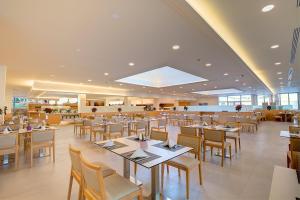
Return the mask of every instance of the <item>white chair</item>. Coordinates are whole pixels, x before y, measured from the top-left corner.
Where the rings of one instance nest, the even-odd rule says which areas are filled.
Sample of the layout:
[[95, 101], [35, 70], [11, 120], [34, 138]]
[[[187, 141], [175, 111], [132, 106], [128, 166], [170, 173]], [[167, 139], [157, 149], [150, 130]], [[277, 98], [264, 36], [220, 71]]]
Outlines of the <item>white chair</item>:
[[109, 139], [121, 137], [123, 136], [123, 125], [121, 124], [111, 124], [107, 126], [107, 130], [106, 130], [107, 132], [103, 134], [104, 139]]
[[55, 162], [55, 130], [47, 130], [45, 131], [39, 131], [33, 132], [31, 133], [30, 150], [30, 165], [32, 168], [33, 164], [33, 153], [35, 149], [49, 148], [49, 153], [51, 157], [51, 149], [53, 152], [53, 162]]
[[18, 134], [16, 133], [11, 133], [7, 134], [0, 134], [0, 156], [14, 153], [15, 155], [15, 168], [18, 168], [19, 159], [18, 150], [19, 152], [18, 138]]

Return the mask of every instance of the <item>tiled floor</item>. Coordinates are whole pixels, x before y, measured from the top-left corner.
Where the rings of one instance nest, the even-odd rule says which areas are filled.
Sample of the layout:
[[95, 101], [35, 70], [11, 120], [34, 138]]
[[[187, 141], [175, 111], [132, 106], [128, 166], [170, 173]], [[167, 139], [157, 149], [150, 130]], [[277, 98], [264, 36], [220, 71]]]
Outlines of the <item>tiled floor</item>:
[[[227, 158], [223, 168], [220, 165], [220, 157], [210, 157], [210, 152], [207, 152], [207, 160], [203, 165], [204, 186], [200, 186], [196, 167], [191, 173], [191, 178], [190, 199], [195, 200], [199, 199], [208, 200], [264, 200], [268, 199], [274, 165], [278, 165], [285, 166], [286, 160], [286, 152], [288, 145], [288, 139], [279, 137], [280, 130], [288, 130], [288, 123], [272, 122], [264, 122], [259, 125], [259, 130], [256, 134], [242, 133], [242, 150], [238, 154], [234, 156], [232, 162]], [[66, 199], [69, 178], [70, 162], [68, 152], [68, 145], [73, 144], [81, 148], [84, 154], [92, 161], [100, 161], [105, 162], [119, 173], [122, 174], [122, 159], [111, 153], [96, 147], [88, 142], [88, 138], [84, 140], [74, 136], [72, 126], [61, 126], [57, 132], [56, 143], [56, 162], [54, 165], [48, 157], [39, 159], [35, 159], [33, 168], [29, 168], [29, 162], [25, 163], [23, 156], [21, 157], [19, 170], [0, 168], [0, 200], [62, 200]], [[185, 176], [184, 171], [179, 178], [176, 170], [171, 168], [169, 175], [165, 174], [164, 195], [170, 199], [179, 200], [185, 199]], [[144, 187], [149, 191], [149, 186], [150, 171], [139, 166], [137, 177], [144, 183]], [[75, 181], [74, 183], [72, 199], [77, 199], [78, 188]], [[170, 126], [169, 131], [172, 136], [177, 135], [178, 129]]]

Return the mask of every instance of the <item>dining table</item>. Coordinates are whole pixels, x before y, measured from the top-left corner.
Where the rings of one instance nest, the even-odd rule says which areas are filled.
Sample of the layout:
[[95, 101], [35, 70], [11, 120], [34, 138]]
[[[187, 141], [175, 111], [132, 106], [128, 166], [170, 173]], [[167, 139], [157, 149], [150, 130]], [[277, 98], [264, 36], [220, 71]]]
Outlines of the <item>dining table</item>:
[[[164, 146], [162, 141], [157, 140], [147, 139], [145, 141], [141, 141], [135, 136], [130, 136], [121, 138], [113, 139], [114, 146], [108, 147], [104, 147], [103, 145], [107, 144], [108, 141], [99, 141], [94, 143], [99, 147], [103, 148], [123, 158], [123, 175], [125, 178], [132, 179], [130, 176], [130, 162], [133, 162], [150, 170], [151, 170], [151, 189], [150, 200], [158, 200], [161, 198], [160, 187], [159, 166], [163, 163], [176, 157], [186, 153], [192, 150], [192, 148], [179, 145], [177, 145], [176, 149], [169, 149]], [[131, 158], [133, 153], [141, 149], [149, 156], [136, 159]]]

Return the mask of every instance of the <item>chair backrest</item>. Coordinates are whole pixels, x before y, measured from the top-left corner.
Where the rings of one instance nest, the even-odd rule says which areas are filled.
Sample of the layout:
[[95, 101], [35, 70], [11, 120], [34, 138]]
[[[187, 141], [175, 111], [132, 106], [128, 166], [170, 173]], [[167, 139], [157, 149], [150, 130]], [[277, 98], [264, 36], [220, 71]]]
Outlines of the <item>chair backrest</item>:
[[93, 123], [92, 120], [83, 120], [83, 125], [86, 126], [92, 126]]
[[289, 127], [289, 132], [292, 133], [300, 133], [300, 127], [290, 126]]
[[192, 152], [198, 156], [198, 159], [200, 159], [201, 145], [201, 137], [197, 136], [193, 136], [180, 134], [178, 135], [177, 144], [192, 148], [193, 148]]
[[13, 148], [18, 144], [18, 134], [16, 133], [10, 133], [6, 134], [0, 134], [0, 149], [4, 149]]
[[156, 140], [165, 141], [168, 139], [168, 132], [165, 132], [151, 129], [153, 130], [151, 130], [150, 139]]
[[291, 151], [295, 151], [300, 152], [300, 138], [291, 137], [290, 140], [290, 149]]
[[37, 131], [32, 132], [31, 139], [32, 142], [35, 143], [49, 142], [54, 141], [55, 134], [54, 130], [47, 130], [43, 131]]
[[300, 152], [292, 152], [292, 168], [295, 169], [300, 170]]
[[147, 125], [146, 121], [138, 121], [136, 124], [136, 128], [137, 130], [140, 129], [146, 129]]
[[207, 129], [204, 128], [204, 140], [207, 140], [215, 142], [224, 142], [224, 140], [225, 132], [223, 130]]
[[197, 129], [193, 127], [187, 127], [184, 126], [180, 127], [180, 133], [184, 135], [197, 136]]
[[166, 126], [166, 120], [162, 119], [159, 119], [158, 122], [158, 126]]
[[72, 167], [72, 171], [73, 170], [79, 175], [81, 175], [81, 163], [80, 159], [81, 151], [79, 149], [75, 148], [70, 145], [69, 146], [69, 152], [71, 160]]
[[121, 124], [111, 124], [109, 125], [108, 126], [108, 131], [111, 133], [115, 133], [124, 131], [123, 130], [123, 125]]
[[86, 199], [96, 199], [107, 200], [102, 172], [102, 170], [101, 166], [97, 165], [94, 164], [88, 161], [81, 155], [80, 158], [81, 162], [81, 166], [83, 181], [83, 186], [84, 194], [89, 196], [90, 197]]

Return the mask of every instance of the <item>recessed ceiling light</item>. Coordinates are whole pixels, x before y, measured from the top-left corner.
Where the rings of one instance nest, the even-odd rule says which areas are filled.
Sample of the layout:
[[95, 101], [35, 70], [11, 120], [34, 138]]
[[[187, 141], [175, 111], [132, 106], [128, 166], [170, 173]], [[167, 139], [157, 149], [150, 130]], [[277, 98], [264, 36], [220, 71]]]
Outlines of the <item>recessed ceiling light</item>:
[[50, 77], [54, 77], [56, 75], [51, 74]]
[[269, 48], [274, 49], [275, 49], [279, 47], [279, 45], [275, 44], [277, 45], [273, 45]]
[[207, 84], [205, 83], [202, 85], [207, 86]]
[[132, 66], [136, 65], [134, 64], [136, 63], [131, 62], [127, 65]]
[[144, 85], [142, 88], [146, 88]]
[[84, 83], [79, 83], [81, 85]]
[[61, 65], [58, 67], [62, 68], [65, 68], [65, 65]]
[[106, 72], [106, 73], [103, 74], [106, 76], [108, 76], [110, 74]]
[[82, 50], [78, 48], [77, 47], [76, 52], [80, 52]]
[[215, 89], [219, 87], [215, 86], [214, 89], [215, 87]]
[[235, 82], [239, 82], [239, 79], [236, 79]]
[[281, 72], [277, 72], [278, 75], [281, 75], [283, 73]]
[[181, 48], [180, 47], [179, 45], [173, 45], [172, 48], [173, 50], [177, 50]]
[[275, 6], [272, 4], [268, 5], [267, 5], [262, 8], [262, 12], [268, 12], [272, 10]]
[[91, 82], [93, 81], [89, 79], [89, 80], [86, 81]]
[[251, 86], [247, 87], [251, 89], [252, 87]]
[[281, 65], [281, 62], [275, 62], [277, 63], [273, 63], [276, 65]]
[[207, 67], [209, 67], [213, 64], [209, 63], [206, 63], [205, 66]]
[[243, 86], [247, 85], [245, 84], [247, 83], [243, 83]]
[[284, 82], [280, 82], [281, 86], [283, 83]]
[[124, 84], [119, 84], [121, 86]]
[[182, 86], [178, 87], [182, 89], [183, 87]]
[[228, 73], [224, 73], [224, 76], [230, 75]]
[[191, 89], [194, 91], [196, 89]]
[[280, 77], [277, 79], [281, 80], [284, 78]]

